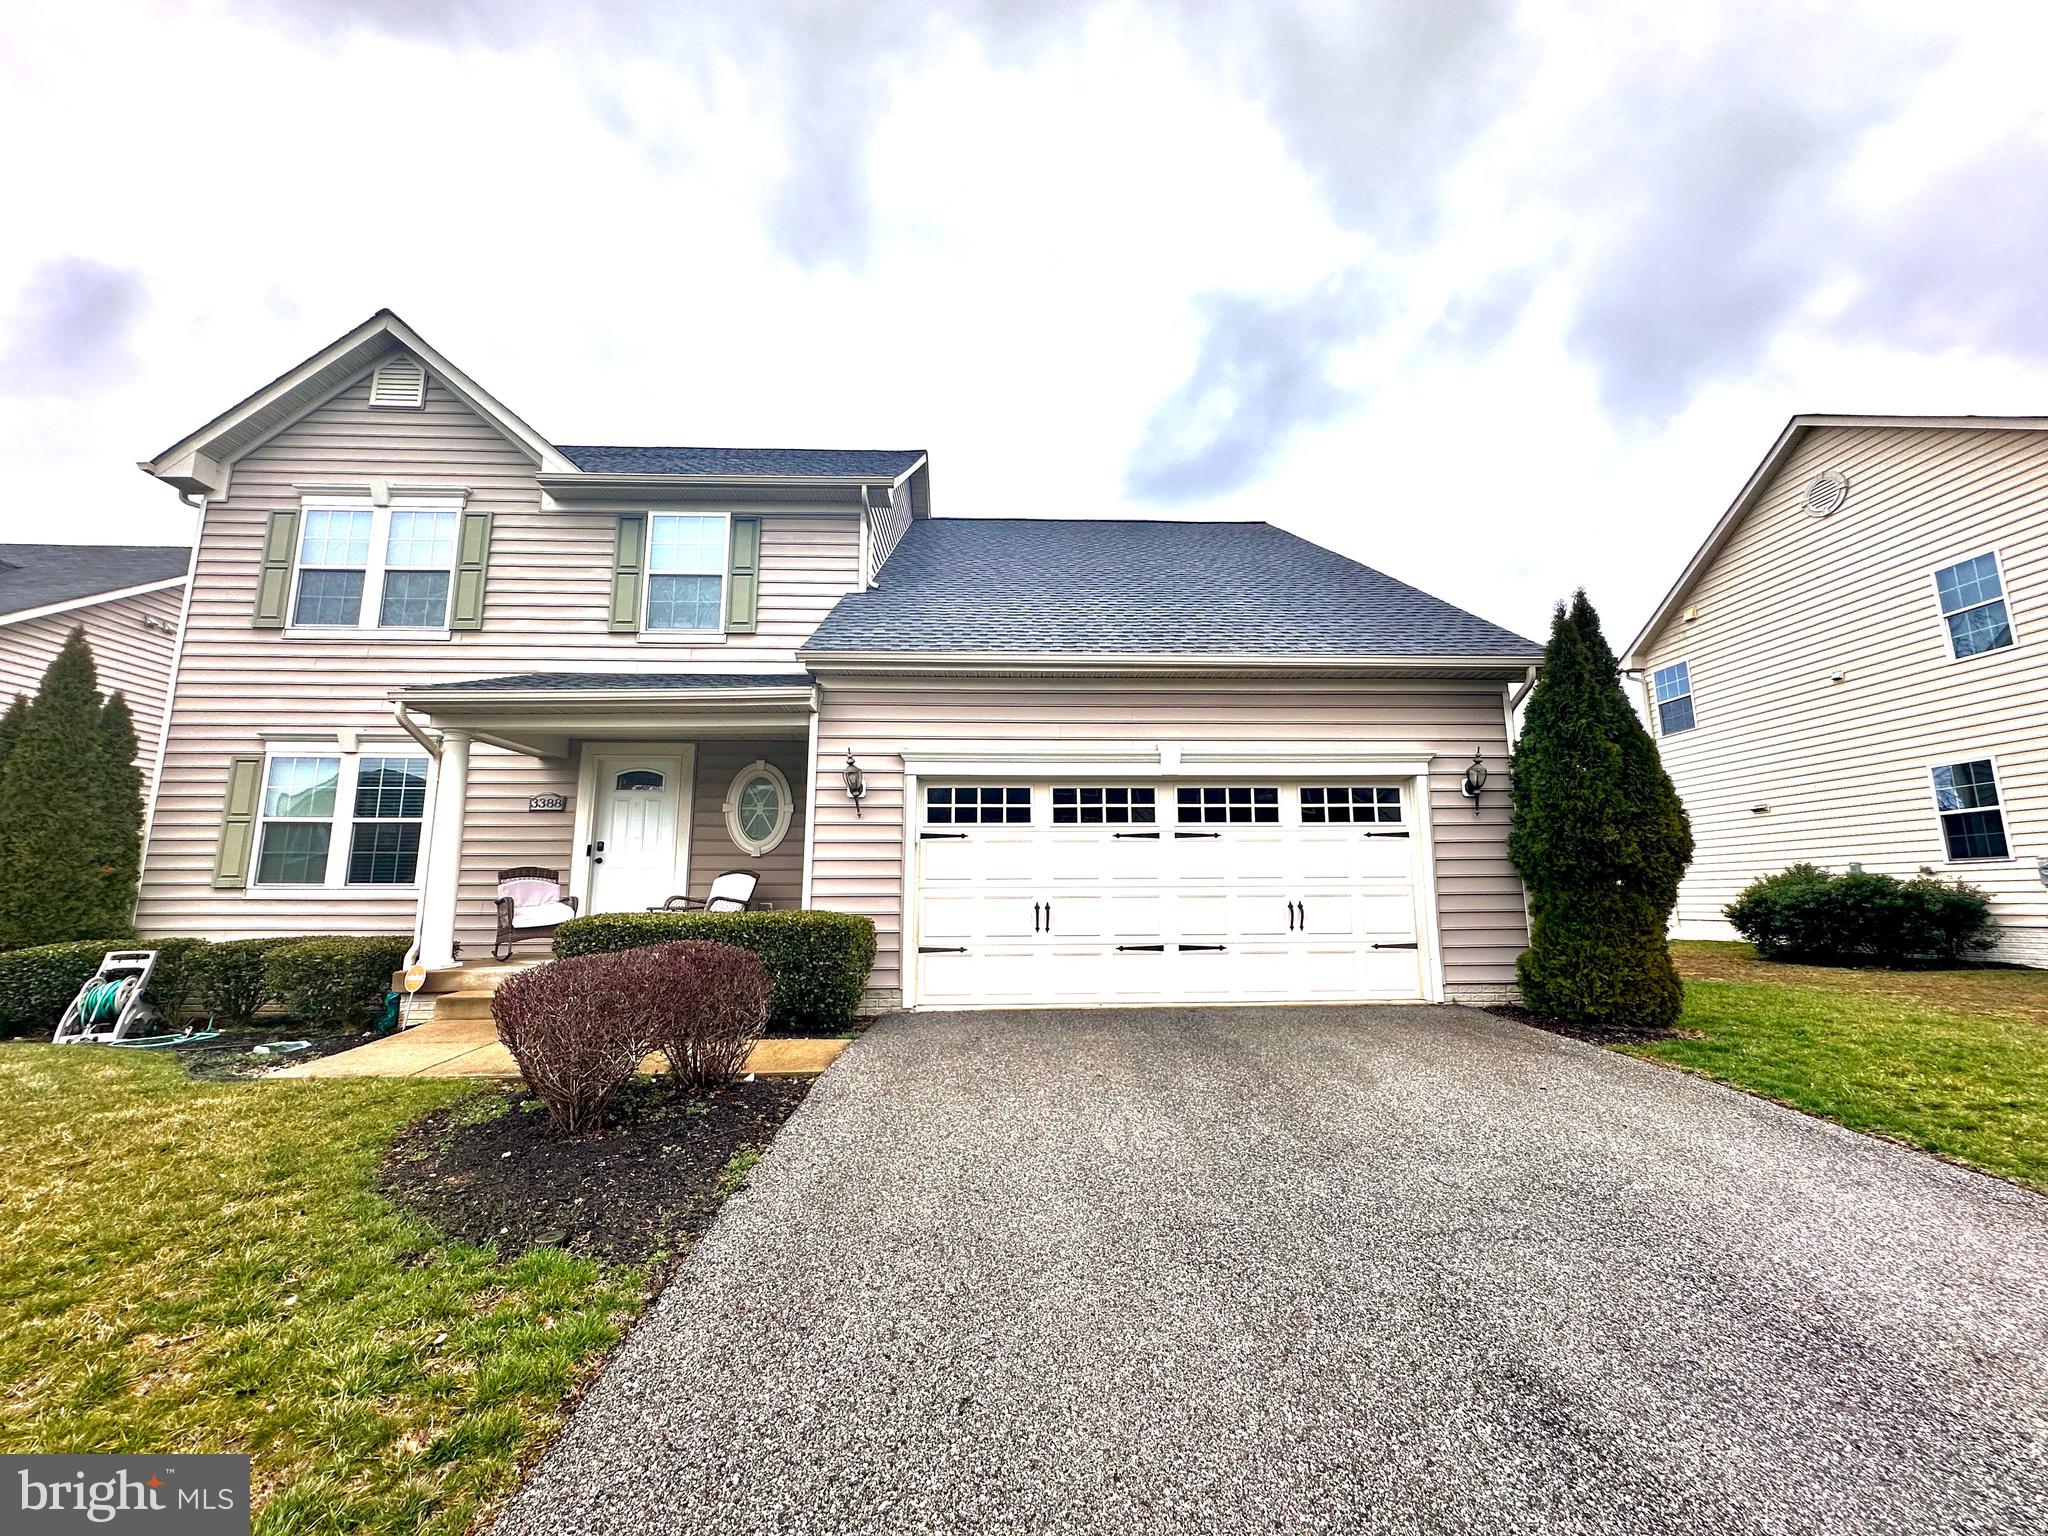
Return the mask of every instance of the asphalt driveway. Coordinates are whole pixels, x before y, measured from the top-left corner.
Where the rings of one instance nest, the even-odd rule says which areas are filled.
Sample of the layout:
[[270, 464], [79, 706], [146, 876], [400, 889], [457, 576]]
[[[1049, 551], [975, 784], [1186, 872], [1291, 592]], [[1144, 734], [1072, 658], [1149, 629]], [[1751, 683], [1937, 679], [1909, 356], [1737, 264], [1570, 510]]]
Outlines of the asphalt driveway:
[[2048, 1530], [2048, 1199], [1675, 1073], [1464, 1010], [1379, 1008], [948, 1014], [892, 1017], [832, 1068], [618, 1355], [499, 1527], [504, 1533], [787, 1532], [1983, 1532]]

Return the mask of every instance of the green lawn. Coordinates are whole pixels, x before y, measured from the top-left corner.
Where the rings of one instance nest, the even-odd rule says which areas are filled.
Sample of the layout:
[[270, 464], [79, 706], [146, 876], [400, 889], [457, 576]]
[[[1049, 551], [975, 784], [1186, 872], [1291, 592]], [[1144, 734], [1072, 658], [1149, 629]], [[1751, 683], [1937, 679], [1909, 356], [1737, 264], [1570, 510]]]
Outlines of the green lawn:
[[592, 1371], [643, 1299], [644, 1276], [542, 1250], [500, 1266], [489, 1251], [451, 1244], [377, 1196], [373, 1171], [395, 1132], [416, 1116], [475, 1090], [457, 1081], [397, 1080], [231, 1083], [191, 1081], [165, 1056], [94, 1048], [0, 1047], [0, 1451], [246, 1451], [254, 1457], [259, 1532], [462, 1532], [514, 1484], [516, 1464], [556, 1427], [565, 1396]]
[[1673, 950], [1687, 990], [1682, 1037], [1627, 1048], [1634, 1054], [1693, 1070], [1865, 1132], [1882, 1135], [2033, 1187], [2048, 1191], [2048, 972], [2013, 970], [1890, 971], [1782, 965], [1756, 960], [1747, 944], [1680, 943]]

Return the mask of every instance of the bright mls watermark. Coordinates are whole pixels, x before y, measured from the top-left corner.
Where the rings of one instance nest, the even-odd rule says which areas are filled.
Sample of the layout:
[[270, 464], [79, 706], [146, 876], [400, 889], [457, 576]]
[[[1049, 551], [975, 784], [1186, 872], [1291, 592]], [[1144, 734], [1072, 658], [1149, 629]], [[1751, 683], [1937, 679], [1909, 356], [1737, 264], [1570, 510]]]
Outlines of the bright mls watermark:
[[156, 1536], [247, 1536], [250, 1526], [251, 1461], [247, 1455], [195, 1454], [187, 1455], [0, 1455], [0, 1530], [11, 1536], [43, 1536], [96, 1531], [149, 1532]]

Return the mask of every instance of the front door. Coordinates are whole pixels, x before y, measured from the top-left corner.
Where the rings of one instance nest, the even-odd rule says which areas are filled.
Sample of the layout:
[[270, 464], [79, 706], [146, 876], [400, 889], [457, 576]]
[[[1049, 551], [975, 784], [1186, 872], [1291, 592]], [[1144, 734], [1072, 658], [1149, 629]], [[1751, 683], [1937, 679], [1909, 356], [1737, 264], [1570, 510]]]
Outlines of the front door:
[[687, 826], [689, 792], [684, 755], [673, 752], [620, 752], [600, 754], [595, 765], [595, 806], [592, 820], [590, 912], [639, 911], [654, 907], [682, 891], [680, 879], [685, 866], [680, 835]]

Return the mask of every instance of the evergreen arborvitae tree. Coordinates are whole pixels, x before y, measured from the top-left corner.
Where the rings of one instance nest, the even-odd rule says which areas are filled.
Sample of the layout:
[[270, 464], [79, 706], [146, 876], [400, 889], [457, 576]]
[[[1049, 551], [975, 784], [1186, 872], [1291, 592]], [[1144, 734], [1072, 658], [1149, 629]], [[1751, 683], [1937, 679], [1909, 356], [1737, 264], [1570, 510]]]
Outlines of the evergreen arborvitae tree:
[[4, 714], [0, 716], [0, 773], [4, 773], [5, 765], [18, 737], [27, 712], [29, 700], [17, 692]]
[[23, 717], [0, 778], [0, 944], [10, 948], [80, 939], [122, 937], [129, 932], [129, 910], [110, 898], [109, 872], [101, 859], [108, 843], [103, 831], [108, 795], [102, 704], [92, 657], [82, 629], [74, 629], [50, 667]]
[[1677, 1022], [1683, 992], [1669, 956], [1666, 935], [1669, 916], [1693, 848], [1689, 822], [1655, 745], [1622, 691], [1615, 657], [1583, 592], [1567, 607], [1558, 605], [1540, 676], [1530, 696], [1513, 762], [1510, 856], [1523, 876], [1532, 916], [1531, 946], [1517, 964], [1524, 1002], [1544, 1016], [1620, 1029], [1661, 1029]]
[[131, 712], [123, 694], [116, 691], [103, 706], [99, 720], [102, 798], [99, 827], [101, 843], [93, 862], [104, 871], [106, 914], [121, 926], [105, 931], [125, 934], [134, 906], [141, 863], [141, 829], [144, 810], [141, 773], [136, 763], [139, 747]]

